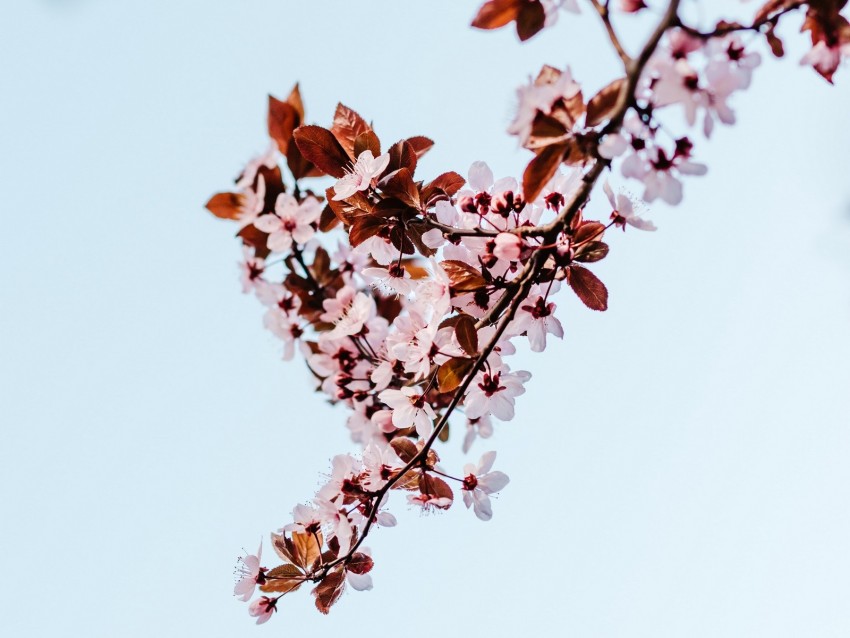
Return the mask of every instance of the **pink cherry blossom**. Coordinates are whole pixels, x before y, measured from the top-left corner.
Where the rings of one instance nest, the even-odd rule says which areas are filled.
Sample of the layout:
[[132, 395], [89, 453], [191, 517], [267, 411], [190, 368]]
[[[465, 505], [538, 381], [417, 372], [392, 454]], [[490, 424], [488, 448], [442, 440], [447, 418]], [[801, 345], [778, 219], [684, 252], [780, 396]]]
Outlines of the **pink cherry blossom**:
[[270, 619], [273, 612], [277, 611], [276, 606], [279, 598], [270, 598], [266, 596], [262, 596], [251, 603], [249, 607], [249, 615], [257, 618], [256, 624], [262, 624], [266, 622]]
[[313, 197], [309, 197], [300, 203], [293, 197], [286, 193], [281, 193], [276, 202], [275, 213], [263, 215], [256, 219], [254, 225], [260, 230], [269, 234], [267, 242], [268, 248], [274, 252], [286, 252], [292, 247], [293, 243], [304, 244], [314, 235], [315, 231], [313, 225], [320, 217], [322, 208], [321, 204]]
[[400, 390], [386, 389], [377, 396], [380, 400], [393, 410], [392, 422], [398, 428], [414, 427], [421, 438], [427, 438], [433, 430], [433, 421], [436, 417], [434, 410], [415, 387], [404, 387]]
[[261, 567], [262, 543], [261, 543], [256, 555], [247, 555], [239, 559], [239, 563], [237, 569], [237, 575], [240, 577], [234, 588], [234, 594], [243, 601], [247, 602], [253, 595], [256, 585], [265, 581], [264, 575], [266, 570]]
[[463, 493], [463, 500], [466, 507], [472, 506], [475, 514], [480, 520], [489, 521], [492, 517], [492, 510], [489, 495], [499, 492], [507, 486], [510, 480], [507, 475], [499, 471], [491, 471], [496, 457], [496, 451], [492, 451], [484, 453], [477, 464], [468, 464], [464, 466]]
[[355, 192], [364, 191], [373, 186], [377, 178], [382, 174], [389, 164], [390, 158], [387, 152], [375, 158], [371, 150], [364, 150], [359, 155], [351, 171], [337, 181], [334, 186], [334, 200], [343, 200], [352, 196]]
[[619, 193], [615, 195], [607, 179], [602, 187], [611, 205], [613, 211], [611, 217], [615, 224], [625, 229], [626, 224], [630, 225], [640, 230], [649, 231], [655, 231], [657, 228], [651, 221], [643, 219], [635, 212], [633, 200], [623, 193]]
[[465, 410], [467, 418], [474, 419], [490, 414], [503, 421], [513, 420], [514, 414], [515, 398], [526, 392], [523, 384], [531, 378], [530, 373], [523, 371], [511, 373], [506, 369], [494, 372], [480, 372], [476, 377], [465, 400]]

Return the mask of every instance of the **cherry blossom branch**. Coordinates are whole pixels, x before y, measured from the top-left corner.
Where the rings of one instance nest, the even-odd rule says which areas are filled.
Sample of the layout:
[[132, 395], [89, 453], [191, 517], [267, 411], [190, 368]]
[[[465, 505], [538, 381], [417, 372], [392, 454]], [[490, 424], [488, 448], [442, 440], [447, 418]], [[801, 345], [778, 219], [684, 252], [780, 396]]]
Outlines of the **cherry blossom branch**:
[[791, 2], [777, 11], [767, 14], [748, 25], [744, 25], [734, 22], [729, 22], [721, 21], [712, 31], [701, 31], [682, 22], [682, 20], [677, 18], [675, 25], [681, 28], [690, 35], [705, 40], [724, 36], [732, 33], [750, 31], [759, 32], [764, 26], [769, 25], [775, 26], [782, 17], [787, 14], [798, 10], [808, 4], [808, 0], [797, 0]]
[[621, 59], [627, 69], [632, 59], [625, 50], [612, 24], [608, 1], [603, 3], [599, 0], [591, 0], [592, 4], [599, 15], [606, 29], [610, 41], [616, 52]]

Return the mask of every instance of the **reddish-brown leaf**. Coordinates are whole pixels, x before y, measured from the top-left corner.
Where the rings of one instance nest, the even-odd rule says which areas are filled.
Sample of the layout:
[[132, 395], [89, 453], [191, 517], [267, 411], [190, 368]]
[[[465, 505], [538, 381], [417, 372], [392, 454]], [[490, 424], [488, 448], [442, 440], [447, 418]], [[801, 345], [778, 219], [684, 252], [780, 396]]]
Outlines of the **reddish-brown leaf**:
[[424, 136], [415, 136], [406, 139], [406, 141], [410, 144], [418, 158], [420, 158], [429, 150], [433, 147], [434, 143], [432, 140]]
[[242, 239], [244, 245], [250, 246], [254, 248], [255, 254], [258, 258], [266, 258], [270, 253], [267, 244], [268, 234], [261, 231], [251, 224], [242, 228], [236, 235]]
[[458, 292], [472, 292], [486, 286], [486, 281], [479, 270], [462, 261], [456, 260], [446, 260], [440, 263], [442, 267], [451, 281], [451, 288]]
[[470, 26], [481, 29], [496, 29], [505, 26], [518, 17], [520, 9], [525, 0], [488, 0], [479, 10], [472, 22]]
[[529, 163], [524, 172], [523, 179], [523, 196], [525, 201], [532, 202], [537, 198], [543, 188], [555, 174], [564, 156], [565, 149], [564, 145], [552, 145], [545, 148]]
[[373, 157], [378, 157], [381, 153], [380, 141], [376, 134], [371, 129], [358, 135], [354, 141], [354, 158], [359, 157], [363, 151], [368, 150], [372, 153]]
[[290, 539], [283, 535], [271, 533], [272, 545], [275, 551], [281, 559], [293, 564], [296, 562], [296, 551]]
[[574, 244], [580, 244], [587, 241], [601, 240], [605, 230], [605, 225], [597, 221], [589, 221], [583, 221], [578, 227], [574, 234], [573, 241]]
[[289, 144], [287, 155], [287, 165], [295, 180], [299, 180], [306, 177], [317, 177], [325, 174], [303, 156], [296, 143]]
[[321, 232], [327, 232], [339, 225], [340, 220], [331, 206], [326, 204], [319, 219], [318, 227]]
[[441, 393], [453, 392], [462, 384], [467, 374], [472, 368], [474, 364], [474, 360], [470, 358], [456, 357], [444, 363], [439, 367], [437, 372], [438, 388]]
[[405, 437], [399, 437], [393, 439], [390, 443], [396, 453], [405, 464], [410, 462], [415, 457], [418, 452], [418, 450], [414, 442]]
[[441, 507], [445, 510], [449, 508], [454, 498], [454, 494], [449, 485], [443, 479], [427, 474], [426, 474], [420, 478], [419, 487], [421, 493], [432, 498], [444, 498], [449, 500], [449, 503]]
[[473, 356], [478, 355], [478, 334], [476, 328], [476, 322], [474, 318], [466, 314], [461, 314], [455, 325], [455, 333], [459, 344], [468, 355]]
[[354, 220], [349, 231], [349, 241], [353, 248], [378, 233], [387, 224], [383, 218], [371, 215], [363, 215]]
[[589, 270], [583, 267], [576, 265], [572, 265], [567, 270], [567, 281], [573, 290], [584, 304], [592, 310], [603, 311], [607, 309], [608, 293], [604, 284]]
[[296, 83], [290, 93], [286, 101], [295, 108], [299, 118], [299, 123], [303, 122], [305, 118], [305, 111], [300, 92], [299, 84]]
[[281, 101], [269, 94], [268, 114], [267, 123], [269, 136], [274, 140], [282, 154], [286, 156], [293, 132], [300, 124], [300, 117], [298, 112], [294, 106], [288, 102]]
[[304, 574], [296, 567], [290, 564], [286, 564], [273, 568], [267, 572], [265, 582], [260, 586], [260, 590], [264, 592], [271, 592], [286, 593], [297, 589], [304, 583]]
[[205, 206], [211, 213], [220, 218], [233, 220], [238, 219], [242, 212], [242, 207], [245, 201], [245, 197], [241, 194], [228, 192], [221, 192], [212, 196]]
[[308, 125], [297, 128], [293, 134], [294, 141], [303, 157], [324, 173], [337, 178], [344, 176], [351, 160], [346, 152], [331, 131], [315, 125]]
[[402, 168], [409, 170], [410, 174], [414, 176], [417, 163], [417, 155], [412, 145], [404, 139], [391, 146], [389, 150], [390, 160], [387, 168], [384, 172], [384, 176]]
[[356, 574], [366, 574], [373, 568], [374, 564], [373, 559], [367, 554], [361, 552], [357, 552], [352, 555], [351, 560], [346, 565], [346, 569]]
[[450, 171], [442, 174], [437, 177], [428, 184], [425, 188], [439, 189], [443, 191], [449, 196], [453, 196], [462, 188], [466, 181], [462, 176], [455, 172]]
[[324, 614], [328, 614], [330, 609], [337, 601], [344, 591], [345, 583], [345, 573], [343, 568], [329, 573], [313, 590], [312, 593], [315, 597], [315, 604], [318, 610]]
[[620, 78], [612, 82], [606, 86], [590, 99], [587, 105], [586, 126], [596, 126], [602, 122], [609, 119], [613, 114], [626, 79]]
[[347, 154], [354, 160], [357, 156], [354, 151], [355, 141], [357, 137], [363, 133], [372, 130], [368, 123], [356, 112], [343, 104], [339, 103], [337, 106], [331, 131]]
[[295, 559], [294, 563], [306, 570], [310, 570], [321, 555], [322, 535], [320, 531], [316, 534], [294, 531], [291, 535], [292, 543], [295, 549]]
[[406, 168], [402, 168], [398, 170], [388, 174], [379, 182], [378, 186], [386, 196], [398, 199], [406, 205], [411, 207], [417, 209], [421, 206], [419, 190], [413, 180], [411, 172]]
[[784, 46], [782, 40], [776, 35], [774, 25], [769, 24], [765, 32], [765, 36], [772, 53], [775, 57], [780, 58], [784, 56]]
[[413, 148], [413, 152], [416, 153], [416, 157], [421, 157], [431, 150], [431, 147], [434, 146], [434, 140], [428, 138], [423, 135], [415, 135], [412, 137], [408, 137], [405, 141]]
[[576, 261], [588, 263], [598, 261], [607, 256], [609, 249], [608, 245], [600, 241], [590, 241], [578, 248], [575, 257]]
[[546, 15], [545, 10], [542, 4], [539, 0], [528, 0], [522, 4], [516, 20], [516, 27], [519, 38], [523, 42], [529, 39], [542, 30], [545, 24]]

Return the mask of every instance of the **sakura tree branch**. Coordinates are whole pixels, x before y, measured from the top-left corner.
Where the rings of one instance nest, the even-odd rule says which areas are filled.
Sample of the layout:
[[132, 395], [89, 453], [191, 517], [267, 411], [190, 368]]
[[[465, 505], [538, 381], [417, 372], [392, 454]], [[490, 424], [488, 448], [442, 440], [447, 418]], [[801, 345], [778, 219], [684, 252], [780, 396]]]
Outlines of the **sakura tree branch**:
[[686, 24], [677, 18], [675, 25], [681, 28], [689, 34], [704, 40], [720, 37], [733, 33], [751, 31], [759, 32], [764, 27], [768, 25], [776, 25], [783, 16], [798, 10], [808, 4], [808, 0], [798, 0], [787, 5], [777, 11], [767, 14], [748, 25], [744, 25], [733, 22], [720, 22], [712, 31], [702, 31]]
[[592, 4], [599, 15], [606, 29], [610, 42], [626, 68], [630, 64], [631, 58], [625, 50], [616, 32], [612, 23], [609, 7], [609, 2], [602, 2], [599, 0], [591, 0]]

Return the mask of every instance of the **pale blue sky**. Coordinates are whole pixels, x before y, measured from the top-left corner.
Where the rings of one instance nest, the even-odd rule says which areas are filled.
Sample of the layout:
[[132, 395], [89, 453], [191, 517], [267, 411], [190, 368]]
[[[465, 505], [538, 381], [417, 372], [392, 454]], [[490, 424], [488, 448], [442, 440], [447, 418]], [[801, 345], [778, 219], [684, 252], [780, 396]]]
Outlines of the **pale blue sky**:
[[[347, 594], [327, 618], [316, 613], [306, 592], [290, 597], [272, 623], [257, 629], [231, 594], [234, 558], [284, 522], [292, 505], [311, 496], [332, 455], [351, 449], [338, 412], [307, 393], [309, 377], [298, 363], [282, 364], [278, 344], [261, 326], [259, 305], [239, 293], [233, 228], [206, 215], [201, 205], [264, 146], [265, 94], [283, 94], [300, 79], [310, 121], [326, 123], [339, 99], [371, 118], [385, 141], [422, 133], [438, 141], [422, 168], [425, 175], [487, 159], [498, 174], [517, 173], [528, 159], [502, 131], [510, 117], [513, 88], [543, 63], [571, 64], [578, 79], [593, 87], [612, 79], [615, 65], [591, 22], [563, 17], [561, 27], [520, 48], [511, 32], [484, 34], [466, 28], [478, 0], [427, 2], [151, 1], [58, 0], [7, 3], [0, 26], [0, 185], [3, 193], [0, 259], [7, 274], [0, 286], [0, 534], [6, 554], [0, 588], [0, 632], [3, 636], [202, 637], [399, 632], [410, 638], [483, 634], [497, 638], [528, 634], [615, 638], [844, 637], [850, 634], [850, 373], [850, 224], [847, 164], [850, 69], [838, 73], [836, 88], [795, 64], [803, 49], [792, 45], [785, 63], [769, 62], [757, 73], [753, 89], [735, 102], [741, 124], [696, 147], [709, 176], [688, 181], [682, 207], [651, 206], [658, 233], [613, 236], [611, 256], [597, 268], [611, 291], [611, 309], [601, 316], [562, 295], [566, 336], [541, 355], [520, 354], [518, 365], [535, 373], [513, 422], [499, 426], [491, 444], [512, 479], [486, 525], [461, 508], [425, 518], [398, 502], [399, 526], [370, 538], [376, 561], [374, 591]], [[456, 439], [444, 454], [448, 465], [462, 460]], [[471, 456], [492, 448], [478, 442]]]

